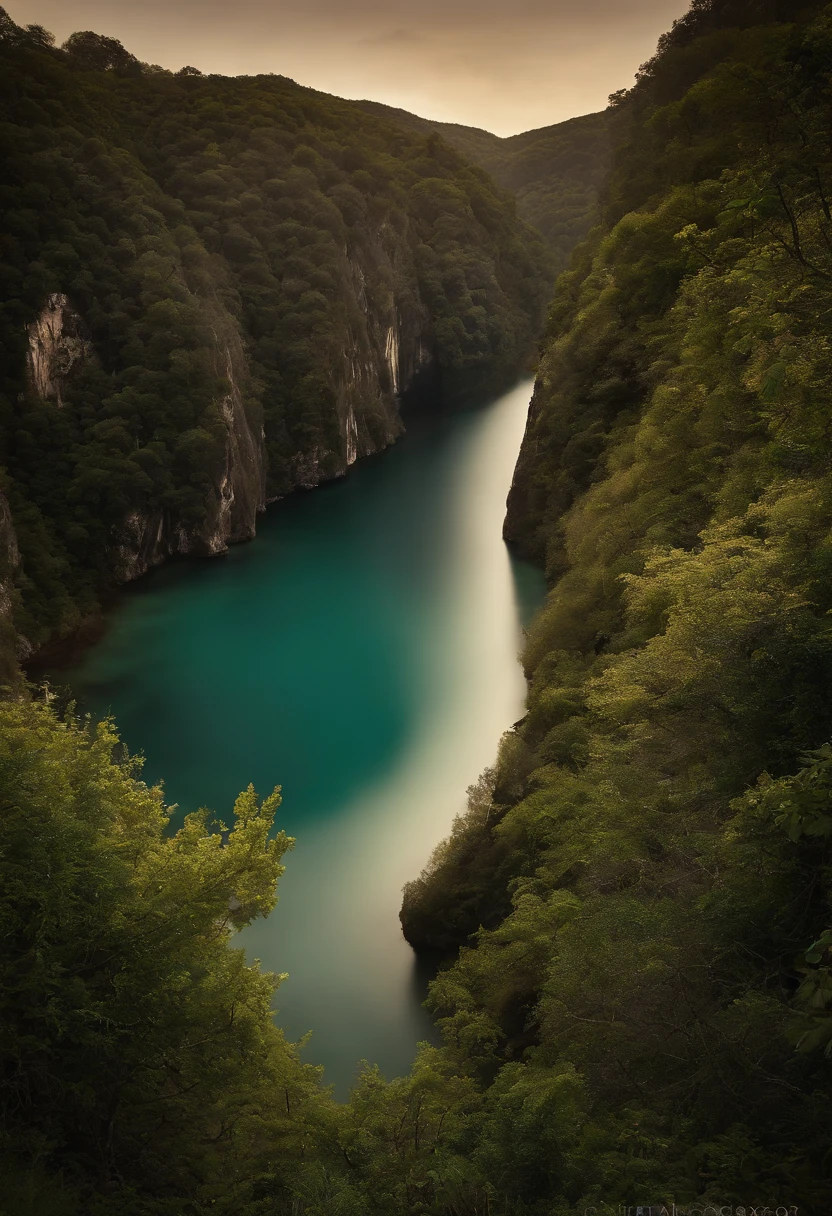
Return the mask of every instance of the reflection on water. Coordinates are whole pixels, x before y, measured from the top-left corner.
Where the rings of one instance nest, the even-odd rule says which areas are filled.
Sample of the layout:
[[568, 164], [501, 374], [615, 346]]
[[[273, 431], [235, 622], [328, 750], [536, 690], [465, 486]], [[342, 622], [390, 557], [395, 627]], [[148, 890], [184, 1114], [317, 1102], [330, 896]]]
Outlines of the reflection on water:
[[326, 1065], [326, 1077], [343, 1094], [361, 1057], [379, 1064], [388, 1076], [407, 1070], [417, 1041], [430, 1036], [431, 1026], [420, 1004], [424, 983], [397, 924], [401, 886], [418, 872], [465, 802], [465, 789], [493, 759], [500, 734], [522, 713], [524, 684], [516, 656], [521, 637], [521, 615], [539, 604], [543, 588], [538, 572], [512, 562], [500, 538], [505, 499], [525, 422], [529, 383], [486, 406], [411, 420], [408, 435], [395, 449], [358, 467], [344, 480], [275, 505], [262, 520], [257, 540], [218, 561], [185, 563], [155, 572], [123, 599], [103, 640], [74, 671], [55, 676], [97, 714], [112, 708], [129, 747], [145, 752], [147, 779], [165, 778], [167, 796], [185, 811], [204, 803], [226, 815], [237, 792], [252, 780], [261, 793], [283, 784], [280, 825], [296, 838], [273, 916], [243, 932], [241, 943], [268, 968], [290, 974], [279, 993], [280, 1022], [293, 1038], [313, 1030], [304, 1059]]

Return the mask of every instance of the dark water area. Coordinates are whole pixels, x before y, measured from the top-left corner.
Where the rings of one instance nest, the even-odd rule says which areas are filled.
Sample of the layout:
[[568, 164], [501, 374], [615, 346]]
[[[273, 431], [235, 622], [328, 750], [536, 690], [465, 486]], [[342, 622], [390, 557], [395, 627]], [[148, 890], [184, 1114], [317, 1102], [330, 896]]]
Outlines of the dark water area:
[[325, 1066], [325, 1077], [343, 1097], [362, 1058], [378, 1064], [388, 1078], [407, 1071], [419, 1040], [431, 1037], [432, 1026], [422, 1007], [426, 978], [401, 935], [398, 919], [402, 885], [417, 874], [464, 804], [466, 788], [494, 758], [500, 734], [522, 714], [524, 684], [517, 658], [524, 624], [543, 597], [542, 575], [510, 557], [500, 537], [505, 500], [525, 423], [531, 385], [526, 383], [491, 403], [449, 411], [423, 410], [408, 419], [408, 434], [389, 452], [360, 464], [343, 480], [274, 504], [261, 520], [256, 540], [217, 560], [176, 563], [154, 572], [128, 591], [110, 614], [104, 636], [71, 667], [52, 673], [53, 683], [70, 686], [81, 707], [99, 716], [111, 710], [131, 751], [144, 753], [146, 780], [164, 779], [167, 799], [184, 812], [205, 804], [227, 819], [236, 794], [251, 781], [262, 795], [283, 786], [279, 825], [298, 841], [287, 859], [276, 911], [237, 939], [266, 969], [289, 973], [278, 993], [279, 1022], [293, 1039], [313, 1031], [303, 1059]]

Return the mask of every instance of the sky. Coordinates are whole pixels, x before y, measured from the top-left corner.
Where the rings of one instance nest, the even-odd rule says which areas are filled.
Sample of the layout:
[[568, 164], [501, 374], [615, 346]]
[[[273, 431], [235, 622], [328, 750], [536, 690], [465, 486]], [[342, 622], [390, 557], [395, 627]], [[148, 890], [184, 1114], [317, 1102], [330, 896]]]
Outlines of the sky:
[[315, 88], [347, 98], [368, 98], [410, 110], [432, 119], [482, 127], [504, 136], [603, 108], [610, 92], [631, 85], [636, 68], [653, 54], [659, 36], [688, 8], [687, 0], [179, 0], [6, 0], [7, 11], [18, 24], [37, 23], [54, 32], [60, 44], [72, 31], [88, 29], [119, 39], [137, 58], [175, 70], [188, 63], [205, 72], [232, 74], [278, 73]]

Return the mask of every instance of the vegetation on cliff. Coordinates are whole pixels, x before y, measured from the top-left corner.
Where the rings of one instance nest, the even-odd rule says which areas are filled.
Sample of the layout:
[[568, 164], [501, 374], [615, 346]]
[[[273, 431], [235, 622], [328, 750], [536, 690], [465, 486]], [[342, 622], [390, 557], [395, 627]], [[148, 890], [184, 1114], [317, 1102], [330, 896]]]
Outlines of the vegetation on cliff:
[[[21, 556], [16, 582], [16, 625], [32, 646], [69, 631], [93, 608], [103, 587], [170, 550], [210, 551], [252, 532], [252, 516], [263, 500], [341, 472], [356, 455], [380, 448], [401, 430], [394, 399], [421, 364], [431, 362], [449, 392], [512, 376], [531, 351], [551, 281], [543, 242], [514, 218], [513, 207], [483, 173], [439, 140], [404, 131], [354, 106], [277, 77], [223, 78], [185, 69], [175, 74], [140, 63], [114, 40], [78, 33], [59, 51], [40, 27], [20, 28], [0, 11], [2, 74], [2, 251], [0, 255], [0, 453]], [[50, 344], [48, 309], [60, 306], [73, 336], [26, 370], [30, 344], [38, 361], [38, 319]], [[251, 454], [234, 469], [228, 434], [242, 428]], [[249, 500], [244, 519], [228, 521]]]
[[415, 945], [461, 950], [457, 963], [439, 975], [431, 994], [455, 1069], [484, 1083], [487, 1116], [477, 1135], [484, 1175], [518, 1212], [565, 1212], [587, 1203], [712, 1202], [828, 1211], [832, 1194], [829, 1156], [832, 1007], [829, 858], [832, 647], [830, 426], [832, 271], [832, 159], [829, 148], [832, 6], [700, 0], [666, 38], [629, 96], [614, 99], [615, 167], [604, 199], [606, 222], [559, 280], [529, 424], [509, 506], [506, 535], [546, 565], [553, 588], [525, 648], [530, 694], [527, 718], [504, 741], [489, 799], [476, 792], [468, 814], [405, 895], [402, 923]]

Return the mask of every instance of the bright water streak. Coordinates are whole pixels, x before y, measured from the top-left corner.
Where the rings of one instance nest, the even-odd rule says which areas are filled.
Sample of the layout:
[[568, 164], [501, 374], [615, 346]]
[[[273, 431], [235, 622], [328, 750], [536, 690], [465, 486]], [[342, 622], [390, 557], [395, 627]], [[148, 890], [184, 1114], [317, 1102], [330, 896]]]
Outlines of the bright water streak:
[[167, 796], [185, 811], [206, 803], [226, 818], [236, 793], [252, 780], [261, 794], [282, 783], [284, 799], [278, 821], [298, 842], [287, 858], [277, 911], [244, 932], [241, 943], [269, 969], [290, 974], [278, 992], [279, 1020], [292, 1038], [313, 1031], [304, 1059], [325, 1065], [325, 1076], [344, 1094], [362, 1057], [379, 1064], [388, 1077], [407, 1071], [417, 1041], [432, 1034], [411, 952], [397, 924], [402, 884], [416, 875], [465, 802], [465, 789], [494, 758], [500, 735], [523, 712], [524, 684], [517, 658], [523, 622], [543, 594], [538, 573], [511, 560], [500, 537], [505, 499], [524, 426], [531, 385], [524, 384], [490, 405], [449, 413], [429, 412], [409, 421], [408, 435], [391, 451], [354, 469], [347, 479], [274, 505], [261, 522], [256, 541], [217, 561], [176, 564], [154, 573], [123, 598], [103, 639], [75, 670], [56, 674], [92, 712], [113, 711], [130, 750], [145, 752], [147, 780], [164, 778]]

